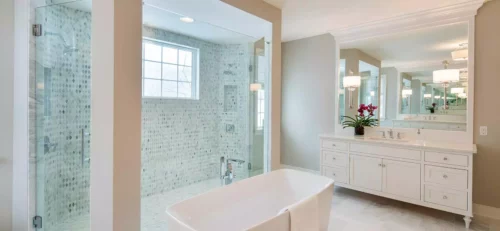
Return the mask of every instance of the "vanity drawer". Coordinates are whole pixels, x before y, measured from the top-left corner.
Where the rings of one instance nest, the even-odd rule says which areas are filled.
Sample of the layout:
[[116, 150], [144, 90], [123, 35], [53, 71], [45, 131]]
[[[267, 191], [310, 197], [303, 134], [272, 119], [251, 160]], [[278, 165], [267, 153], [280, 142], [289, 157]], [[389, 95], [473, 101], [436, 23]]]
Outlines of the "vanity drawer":
[[352, 152], [356, 152], [376, 155], [407, 159], [416, 160], [421, 160], [421, 152], [418, 150], [407, 149], [395, 148], [379, 146], [370, 145], [354, 143], [351, 143], [350, 147], [350, 151]]
[[424, 158], [426, 162], [432, 162], [446, 164], [461, 166], [467, 167], [468, 165], [468, 156], [459, 155], [446, 153], [434, 152], [425, 152], [425, 156]]
[[347, 167], [348, 163], [347, 154], [345, 153], [341, 153], [329, 151], [323, 151], [322, 154], [322, 164], [328, 166], [334, 166]]
[[348, 183], [348, 179], [347, 168], [341, 167], [334, 167], [322, 166], [322, 175], [327, 177], [330, 178], [334, 179], [335, 182], [344, 183]]
[[428, 202], [458, 209], [467, 210], [467, 192], [458, 191], [427, 185], [425, 185], [425, 192], [424, 201]]
[[467, 170], [454, 169], [450, 168], [440, 167], [435, 166], [425, 165], [425, 182], [429, 182], [438, 184], [444, 186], [451, 187], [457, 189], [467, 189], [468, 185], [468, 179], [467, 181], [468, 174]]
[[348, 149], [348, 144], [345, 142], [338, 141], [332, 140], [328, 140], [324, 139], [320, 142], [322, 142], [322, 148], [329, 149], [344, 151], [347, 151]]

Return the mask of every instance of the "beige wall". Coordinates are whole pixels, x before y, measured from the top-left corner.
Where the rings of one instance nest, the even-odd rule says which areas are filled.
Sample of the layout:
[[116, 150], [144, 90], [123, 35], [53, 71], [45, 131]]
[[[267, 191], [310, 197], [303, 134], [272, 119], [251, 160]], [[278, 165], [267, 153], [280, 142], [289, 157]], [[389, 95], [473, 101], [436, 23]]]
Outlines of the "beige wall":
[[[496, 0], [486, 3], [480, 8], [476, 17], [475, 32], [475, 85], [474, 132], [474, 141], [478, 147], [478, 153], [474, 158], [474, 178], [473, 197], [474, 203], [500, 208], [500, 115], [498, 89], [500, 85], [500, 32], [498, 25], [500, 21], [500, 0]], [[479, 126], [488, 126], [488, 136], [479, 136]]]
[[271, 118], [272, 124], [270, 125], [271, 131], [271, 168], [275, 170], [280, 168], [280, 160], [281, 118], [281, 45], [281, 23], [282, 19], [281, 10], [261, 0], [221, 0], [231, 5], [254, 15], [270, 22], [273, 24], [273, 30], [272, 37], [273, 35], [272, 48], [272, 69], [271, 92]]
[[333, 36], [329, 34], [283, 43], [282, 55], [283, 59], [282, 110], [282, 133], [281, 140], [282, 148], [281, 163], [288, 165], [309, 169], [319, 170], [320, 155], [318, 134], [332, 132], [334, 131], [335, 117], [335, 96], [334, 92], [335, 86], [335, 41]]
[[2, 0], [0, 3], [0, 88], [0, 230], [11, 230], [12, 218], [12, 168], [13, 140], [13, 98], [14, 94], [13, 90], [14, 82], [14, 64], [13, 60], [14, 50], [14, 0]]

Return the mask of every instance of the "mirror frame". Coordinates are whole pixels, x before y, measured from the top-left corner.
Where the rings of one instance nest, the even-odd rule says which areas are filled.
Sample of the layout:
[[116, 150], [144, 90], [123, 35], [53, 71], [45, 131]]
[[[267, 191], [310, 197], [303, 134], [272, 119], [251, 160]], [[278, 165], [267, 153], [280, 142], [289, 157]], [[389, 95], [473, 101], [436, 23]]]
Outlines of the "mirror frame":
[[[412, 31], [461, 23], [468, 23], [468, 54], [469, 56], [467, 65], [468, 73], [468, 83], [469, 91], [467, 103], [467, 128], [465, 132], [461, 131], [425, 130], [425, 139], [437, 141], [450, 142], [461, 142], [472, 143], [473, 139], [474, 119], [473, 115], [474, 111], [474, 72], [475, 18], [477, 11], [483, 4], [484, 0], [473, 0], [453, 5], [427, 10], [385, 19], [332, 31], [329, 32], [335, 37], [335, 52], [336, 54], [335, 73], [336, 84], [335, 89], [335, 116], [334, 120], [335, 126], [335, 134], [338, 135], [350, 136], [354, 134], [352, 128], [347, 129], [343, 129], [339, 121], [340, 112], [339, 107], [340, 80], [339, 76], [340, 72], [340, 46], [345, 43]], [[407, 67], [404, 70], [423, 66], [417, 65], [412, 67]], [[398, 83], [398, 94], [401, 94], [401, 87]], [[417, 130], [415, 129], [395, 128], [399, 130]], [[397, 109], [401, 107], [398, 99]], [[435, 65], [442, 66], [433, 62], [432, 66]], [[398, 69], [399, 74], [403, 70]], [[400, 77], [398, 73], [398, 81], [400, 81]], [[427, 62], [426, 67], [430, 66]]]

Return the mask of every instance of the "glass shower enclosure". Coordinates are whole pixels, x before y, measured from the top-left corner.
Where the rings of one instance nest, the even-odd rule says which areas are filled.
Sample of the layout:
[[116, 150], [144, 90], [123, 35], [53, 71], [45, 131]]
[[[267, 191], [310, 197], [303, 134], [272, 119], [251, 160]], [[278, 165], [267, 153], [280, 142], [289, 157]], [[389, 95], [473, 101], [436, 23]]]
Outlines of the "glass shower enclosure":
[[32, 136], [30, 138], [30, 154], [35, 164], [31, 164], [31, 174], [37, 179], [32, 181], [35, 190], [31, 194], [35, 201], [33, 222], [36, 230], [50, 231], [71, 230], [90, 230], [90, 217], [89, 213], [90, 201], [89, 195], [90, 183], [90, 138], [91, 92], [91, 23], [90, 2], [84, 1], [53, 4], [35, 8], [32, 16], [34, 20], [31, 51], [30, 74], [30, 116]]

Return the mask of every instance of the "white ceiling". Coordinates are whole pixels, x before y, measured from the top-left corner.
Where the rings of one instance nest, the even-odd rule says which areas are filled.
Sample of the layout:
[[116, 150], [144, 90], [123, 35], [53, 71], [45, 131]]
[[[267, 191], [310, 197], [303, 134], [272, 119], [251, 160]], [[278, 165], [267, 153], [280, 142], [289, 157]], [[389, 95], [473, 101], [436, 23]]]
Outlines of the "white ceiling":
[[[263, 37], [268, 41], [272, 40], [272, 24], [266, 21], [248, 13], [240, 10], [218, 0], [206, 0], [202, 1], [196, 0], [144, 0], [143, 15], [144, 24], [149, 26], [171, 31], [208, 41], [221, 44], [237, 44], [253, 42]], [[66, 3], [65, 6], [87, 12], [91, 12], [92, 4], [90, 0], [75, 1], [77, 2]], [[178, 19], [182, 16], [188, 16], [194, 18], [195, 22], [190, 24], [182, 22]], [[53, 0], [53, 3], [59, 3], [67, 0]], [[216, 10], [218, 14], [213, 14]]]
[[342, 44], [341, 49], [354, 48], [358, 49], [379, 60], [382, 62], [382, 67], [406, 67], [424, 64], [436, 64], [440, 65], [443, 60], [447, 60], [451, 62], [451, 52], [458, 48], [460, 43], [467, 43], [468, 39], [468, 25], [465, 23], [457, 24], [438, 27], [384, 36]]
[[454, 4], [468, 1], [466, 0], [401, 0], [397, 1], [393, 0], [263, 0], [277, 7], [282, 9], [283, 24], [282, 37], [282, 41], [288, 41], [324, 34], [336, 29], [343, 28], [377, 20], [383, 19], [420, 11]]

